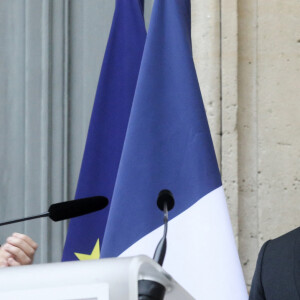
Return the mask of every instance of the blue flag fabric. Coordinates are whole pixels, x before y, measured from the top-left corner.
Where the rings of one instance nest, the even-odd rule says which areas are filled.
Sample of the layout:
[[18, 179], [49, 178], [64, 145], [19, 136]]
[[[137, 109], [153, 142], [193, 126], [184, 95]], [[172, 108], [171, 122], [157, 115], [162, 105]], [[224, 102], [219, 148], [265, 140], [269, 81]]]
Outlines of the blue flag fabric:
[[[111, 199], [114, 187], [130, 113], [146, 37], [146, 32], [143, 15], [143, 0], [116, 0], [115, 10], [109, 38], [103, 62], [90, 123], [76, 194], [76, 198], [103, 195]], [[63, 256], [64, 261], [77, 259], [74, 253], [90, 253], [98, 239], [102, 242], [109, 210], [108, 206], [105, 210], [71, 220], [64, 249]]]
[[152, 255], [159, 240], [162, 235], [161, 226], [163, 222], [162, 212], [157, 208], [156, 201], [159, 190], [170, 189], [175, 196], [175, 206], [169, 215], [171, 220], [169, 224], [168, 248], [164, 268], [197, 299], [224, 300], [244, 300], [248, 298], [236, 249], [216, 158], [194, 65], [192, 54], [191, 33], [191, 13], [190, 0], [155, 0], [128, 126], [101, 251], [101, 257], [126, 256], [140, 254]]

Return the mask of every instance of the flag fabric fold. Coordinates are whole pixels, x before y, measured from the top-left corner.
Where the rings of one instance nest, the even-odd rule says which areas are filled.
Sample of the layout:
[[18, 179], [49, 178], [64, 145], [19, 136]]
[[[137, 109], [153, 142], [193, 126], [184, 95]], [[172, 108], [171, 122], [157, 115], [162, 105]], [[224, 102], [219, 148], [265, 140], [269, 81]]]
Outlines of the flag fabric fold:
[[175, 199], [175, 206], [170, 215], [168, 246], [164, 268], [197, 299], [224, 300], [239, 300], [248, 299], [247, 293], [233, 235], [220, 176], [192, 56], [191, 33], [191, 13], [190, 0], [155, 0], [137, 84], [123, 149], [101, 250], [102, 257], [109, 257], [145, 254], [152, 256], [156, 246], [162, 234], [163, 213], [156, 207], [156, 199], [160, 190], [168, 189], [173, 192]]
[[[143, 0], [116, 0], [114, 16], [96, 93], [87, 139], [75, 198], [80, 198], [98, 195], [102, 195], [111, 199], [117, 174], [133, 98], [134, 94], [146, 37], [146, 32], [143, 14]], [[63, 261], [74, 260], [83, 255], [93, 253], [100, 253], [95, 247], [99, 247], [102, 242], [110, 205], [105, 210], [71, 220], [63, 253]], [[95, 255], [90, 255], [90, 258], [95, 258]]]

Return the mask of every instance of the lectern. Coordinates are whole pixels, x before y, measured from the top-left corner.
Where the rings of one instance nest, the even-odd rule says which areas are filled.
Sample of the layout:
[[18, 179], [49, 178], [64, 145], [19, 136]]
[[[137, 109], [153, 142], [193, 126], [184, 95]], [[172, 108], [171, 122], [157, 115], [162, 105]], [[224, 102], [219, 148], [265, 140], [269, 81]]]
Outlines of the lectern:
[[166, 288], [165, 300], [184, 300], [195, 299], [172, 278], [162, 267], [146, 256], [135, 256], [137, 257], [104, 259], [92, 261], [78, 261], [35, 265], [9, 268], [0, 269], [0, 299], [18, 300], [22, 299], [39, 300], [125, 300], [138, 300], [138, 280], [149, 280], [160, 283]]

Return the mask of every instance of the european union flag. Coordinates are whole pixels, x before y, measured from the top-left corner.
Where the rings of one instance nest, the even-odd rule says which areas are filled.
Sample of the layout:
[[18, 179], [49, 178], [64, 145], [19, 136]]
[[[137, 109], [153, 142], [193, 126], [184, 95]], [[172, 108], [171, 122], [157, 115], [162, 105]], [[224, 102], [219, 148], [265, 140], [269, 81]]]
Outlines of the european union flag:
[[[143, 13], [143, 0], [116, 0], [115, 12], [100, 76], [90, 123], [86, 145], [77, 187], [76, 198], [87, 197], [97, 195], [103, 195], [111, 199], [118, 169], [128, 122], [137, 81], [146, 35]], [[109, 207], [103, 211], [71, 220], [69, 227], [62, 260], [70, 260], [94, 258], [99, 258], [99, 244], [101, 245], [105, 229]]]
[[155, 0], [129, 122], [102, 246], [102, 257], [135, 255], [143, 253], [152, 256], [156, 246], [162, 234], [162, 212], [156, 207], [156, 199], [160, 190], [168, 189], [173, 192], [175, 199], [175, 207], [170, 213], [168, 247], [164, 268], [197, 299], [222, 300], [240, 300], [248, 298], [232, 231], [221, 181], [208, 124], [192, 57], [191, 30], [191, 13], [190, 0]]

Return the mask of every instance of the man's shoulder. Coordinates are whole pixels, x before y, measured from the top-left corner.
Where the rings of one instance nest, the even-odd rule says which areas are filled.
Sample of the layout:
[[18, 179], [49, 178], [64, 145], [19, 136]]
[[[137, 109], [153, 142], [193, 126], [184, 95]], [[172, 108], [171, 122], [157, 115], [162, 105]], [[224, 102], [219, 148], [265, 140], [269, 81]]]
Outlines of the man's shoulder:
[[282, 235], [276, 238], [269, 241], [268, 240], [268, 244], [267, 248], [274, 247], [281, 247], [285, 245], [289, 245], [291, 243], [299, 236], [300, 236], [300, 227], [297, 228]]
[[[263, 264], [266, 268], [269, 265], [271, 268], [274, 264], [274, 260], [279, 267], [280, 264], [293, 263], [295, 246], [299, 244], [300, 238], [300, 227], [295, 229], [276, 238], [268, 241], [262, 248], [261, 253]], [[294, 242], [297, 241], [297, 243]]]
[[278, 299], [283, 300], [287, 299], [290, 300], [299, 299], [294, 277], [296, 273], [294, 272], [297, 262], [295, 259], [295, 247], [300, 249], [300, 227], [291, 231], [272, 240], [267, 241], [263, 246], [260, 251], [254, 276], [249, 300], [255, 300]]

